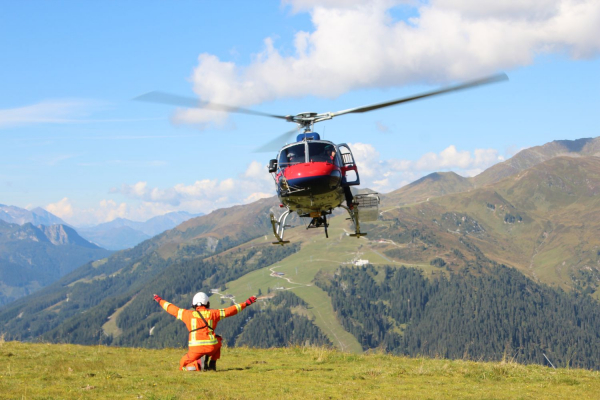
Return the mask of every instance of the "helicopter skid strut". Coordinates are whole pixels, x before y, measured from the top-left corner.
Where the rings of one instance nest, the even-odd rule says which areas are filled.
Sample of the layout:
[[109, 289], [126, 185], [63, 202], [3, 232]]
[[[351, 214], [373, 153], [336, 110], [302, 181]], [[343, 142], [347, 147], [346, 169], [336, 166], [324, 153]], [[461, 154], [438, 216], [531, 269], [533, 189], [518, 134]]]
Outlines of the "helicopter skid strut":
[[355, 206], [353, 210], [352, 210], [346, 206], [342, 205], [340, 205], [340, 207], [345, 209], [348, 213], [350, 216], [351, 221], [354, 223], [355, 227], [355, 233], [353, 234], [348, 235], [350, 236], [359, 238], [363, 236], [367, 236], [367, 232], [360, 232], [360, 227], [358, 215], [358, 210], [356, 206]]
[[[275, 245], [284, 245], [291, 242], [288, 240], [284, 240], [284, 234], [286, 225], [286, 221], [292, 211], [287, 209], [276, 219], [273, 213], [270, 213], [270, 219], [274, 235], [277, 240], [271, 243]], [[355, 233], [349, 235], [349, 236], [359, 238], [363, 236], [367, 236], [367, 232], [361, 232], [358, 214], [359, 212], [356, 206], [353, 210], [343, 205], [338, 206], [344, 208], [348, 213], [350, 217], [349, 219], [355, 224]], [[307, 229], [312, 228], [317, 228], [323, 226], [325, 229], [326, 237], [328, 237], [327, 229], [329, 225], [325, 215], [320, 217], [315, 217], [307, 227]]]
[[282, 246], [291, 242], [283, 240], [285, 228], [285, 223], [291, 211], [287, 208], [281, 215], [278, 220], [277, 220], [272, 212], [270, 214], [270, 219], [275, 237], [276, 237], [277, 241], [271, 243], [273, 244]]

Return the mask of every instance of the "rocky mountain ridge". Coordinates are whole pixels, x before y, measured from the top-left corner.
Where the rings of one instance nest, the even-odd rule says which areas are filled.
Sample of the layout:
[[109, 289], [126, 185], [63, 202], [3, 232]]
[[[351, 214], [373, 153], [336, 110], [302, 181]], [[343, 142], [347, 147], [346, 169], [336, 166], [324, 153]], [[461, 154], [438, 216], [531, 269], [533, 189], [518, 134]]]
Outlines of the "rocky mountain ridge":
[[463, 177], [453, 172], [435, 172], [399, 189], [386, 194], [383, 200], [385, 206], [396, 206], [425, 201], [429, 198], [439, 197], [448, 194], [465, 192], [475, 188], [495, 183], [501, 180], [556, 157], [577, 157], [600, 156], [600, 137], [594, 138], [585, 138], [574, 140], [556, 140], [543, 145], [524, 149], [506, 161], [494, 165], [474, 177], [468, 178]]
[[75, 230], [66, 225], [36, 226], [28, 222], [22, 225], [8, 223], [0, 219], [0, 306], [15, 300], [55, 281], [61, 277], [87, 262], [105, 257], [112, 253], [87, 241], [77, 234]]
[[35, 225], [47, 225], [45, 226], [56, 224], [68, 225], [63, 220], [40, 207], [37, 207], [30, 210], [24, 209], [19, 207], [0, 204], [0, 220], [10, 223], [21, 225], [28, 223]]

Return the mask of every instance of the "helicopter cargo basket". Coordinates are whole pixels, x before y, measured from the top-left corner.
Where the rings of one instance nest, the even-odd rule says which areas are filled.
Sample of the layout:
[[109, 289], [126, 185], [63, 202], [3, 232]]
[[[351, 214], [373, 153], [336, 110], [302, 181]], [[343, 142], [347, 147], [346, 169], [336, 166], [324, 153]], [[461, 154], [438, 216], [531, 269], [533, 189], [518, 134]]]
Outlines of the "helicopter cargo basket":
[[378, 193], [369, 193], [367, 194], [358, 194], [354, 196], [354, 203], [356, 204], [358, 211], [358, 217], [360, 221], [377, 221], [379, 214], [379, 208], [380, 198]]

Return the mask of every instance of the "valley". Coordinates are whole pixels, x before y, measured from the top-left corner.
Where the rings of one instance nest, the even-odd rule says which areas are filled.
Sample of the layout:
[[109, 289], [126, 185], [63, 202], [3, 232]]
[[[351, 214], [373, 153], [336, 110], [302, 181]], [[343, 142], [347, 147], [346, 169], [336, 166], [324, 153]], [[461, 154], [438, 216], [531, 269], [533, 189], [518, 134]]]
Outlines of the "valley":
[[[185, 335], [184, 326], [176, 325], [150, 301], [154, 292], [184, 307], [196, 291], [212, 292], [211, 303], [219, 308], [256, 294], [261, 300], [249, 318], [223, 322], [222, 329], [231, 343], [248, 343], [247, 329], [257, 329], [249, 321], [292, 313], [297, 323], [324, 334], [332, 345], [345, 352], [357, 353], [376, 348], [413, 355], [431, 351], [406, 341], [430, 322], [421, 319], [443, 308], [437, 299], [458, 299], [460, 285], [471, 285], [474, 291], [487, 290], [493, 276], [513, 276], [497, 284], [506, 286], [494, 296], [509, 309], [523, 306], [508, 295], [516, 282], [545, 299], [531, 311], [553, 320], [567, 319], [578, 328], [564, 337], [548, 337], [555, 349], [546, 351], [563, 365], [594, 366], [594, 357], [572, 358], [569, 352], [593, 352], [598, 343], [595, 321], [600, 308], [596, 302], [599, 292], [597, 216], [600, 211], [600, 157], [579, 155], [564, 156], [553, 143], [533, 149], [536, 157], [529, 157], [526, 150], [514, 157], [531, 161], [506, 164], [511, 172], [519, 165], [525, 168], [508, 177], [501, 166], [468, 180], [451, 173], [435, 174], [382, 197], [379, 221], [362, 224], [368, 236], [357, 239], [347, 235], [354, 230], [343, 214], [330, 218], [329, 239], [319, 230], [306, 228], [307, 221], [293, 220], [285, 235], [291, 245], [273, 247], [268, 213], [280, 210], [274, 198], [220, 210], [192, 219], [135, 247], [79, 268], [53, 285], [0, 310], [0, 320], [9, 339], [30, 340], [40, 337], [54, 342], [66, 337], [73, 343], [87, 344], [100, 343], [157, 348], [180, 345]], [[396, 289], [384, 289], [391, 269], [403, 272], [405, 267], [418, 271], [404, 290], [424, 295], [420, 312], [406, 321], [393, 313], [405, 306], [387, 307], [391, 299], [373, 297], [367, 293], [387, 293]], [[340, 273], [352, 266], [369, 289], [347, 286], [349, 298], [330, 292], [334, 285], [344, 285]], [[507, 349], [530, 346], [535, 335], [527, 334], [509, 346], [498, 343], [485, 359], [499, 360]], [[303, 307], [270, 306], [274, 295], [291, 292], [305, 303]], [[381, 336], [376, 339], [365, 336], [362, 324], [372, 325], [369, 309], [388, 318], [377, 322]], [[536, 346], [518, 353], [520, 363], [542, 362]], [[520, 332], [528, 314], [510, 323], [514, 332]], [[24, 320], [19, 316], [34, 303], [43, 305]], [[459, 321], [461, 308], [444, 311]], [[355, 314], [345, 307], [360, 297]], [[581, 314], [567, 316], [569, 307], [581, 308]], [[596, 144], [597, 139], [585, 141], [580, 150]], [[485, 178], [489, 183], [475, 188], [474, 181]], [[465, 344], [452, 342], [446, 345], [460, 350]], [[475, 321], [464, 321], [465, 327], [475, 328]], [[459, 351], [446, 353], [452, 359], [463, 353]], [[474, 333], [467, 329], [465, 338]]]

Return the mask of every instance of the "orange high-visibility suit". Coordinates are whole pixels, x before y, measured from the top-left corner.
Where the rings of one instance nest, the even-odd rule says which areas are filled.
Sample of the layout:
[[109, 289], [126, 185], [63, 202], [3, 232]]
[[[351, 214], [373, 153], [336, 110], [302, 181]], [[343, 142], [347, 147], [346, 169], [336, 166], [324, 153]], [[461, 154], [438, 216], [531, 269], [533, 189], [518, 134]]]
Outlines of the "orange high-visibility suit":
[[[246, 307], [247, 303], [236, 304], [224, 309], [209, 309], [204, 306], [198, 306], [193, 310], [183, 309], [176, 306], [161, 298], [159, 303], [162, 308], [169, 313], [185, 323], [189, 333], [189, 352], [180, 359], [180, 369], [198, 360], [205, 355], [209, 355], [212, 360], [218, 360], [220, 357], [220, 352], [222, 341], [221, 336], [213, 334], [219, 320], [235, 315]], [[208, 325], [206, 325], [200, 316], [200, 312]]]

